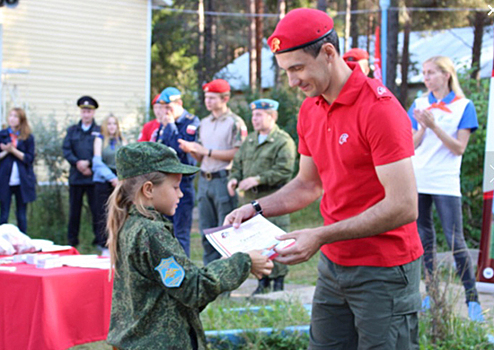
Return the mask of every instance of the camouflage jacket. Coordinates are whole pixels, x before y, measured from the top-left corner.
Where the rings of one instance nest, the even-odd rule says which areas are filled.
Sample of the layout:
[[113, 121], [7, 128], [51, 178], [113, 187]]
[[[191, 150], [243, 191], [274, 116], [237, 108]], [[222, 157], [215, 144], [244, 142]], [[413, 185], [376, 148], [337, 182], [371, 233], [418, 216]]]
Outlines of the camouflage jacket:
[[223, 292], [236, 289], [248, 277], [251, 266], [251, 260], [247, 254], [238, 253], [227, 259], [216, 260], [204, 268], [197, 267], [188, 258], [173, 233], [173, 224], [151, 208], [150, 212], [157, 216], [155, 220], [142, 216], [133, 205], [129, 213], [129, 217], [118, 234], [118, 259], [115, 270], [110, 327], [107, 340], [112, 345], [120, 349], [167, 349], [171, 350], [206, 349], [205, 335], [199, 316], [201, 310]]
[[248, 197], [258, 198], [274, 191], [289, 181], [292, 175], [296, 154], [295, 143], [289, 134], [275, 125], [264, 142], [258, 144], [258, 132], [253, 132], [249, 134], [234, 157], [232, 169], [229, 179], [237, 179], [239, 183], [243, 179], [253, 176], [260, 176], [259, 192], [254, 187], [253, 191], [246, 191], [245, 195]]

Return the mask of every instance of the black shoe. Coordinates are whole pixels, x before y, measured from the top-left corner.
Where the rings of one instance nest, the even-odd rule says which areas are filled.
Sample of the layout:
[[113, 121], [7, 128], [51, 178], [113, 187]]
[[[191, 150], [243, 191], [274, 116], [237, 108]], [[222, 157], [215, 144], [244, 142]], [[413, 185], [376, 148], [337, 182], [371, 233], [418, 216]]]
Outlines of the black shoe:
[[284, 289], [284, 276], [282, 276], [274, 279], [273, 288], [273, 292], [279, 291], [283, 291]]
[[252, 295], [260, 294], [264, 294], [269, 292], [270, 290], [270, 279], [267, 277], [263, 277], [262, 279], [258, 281], [258, 286]]

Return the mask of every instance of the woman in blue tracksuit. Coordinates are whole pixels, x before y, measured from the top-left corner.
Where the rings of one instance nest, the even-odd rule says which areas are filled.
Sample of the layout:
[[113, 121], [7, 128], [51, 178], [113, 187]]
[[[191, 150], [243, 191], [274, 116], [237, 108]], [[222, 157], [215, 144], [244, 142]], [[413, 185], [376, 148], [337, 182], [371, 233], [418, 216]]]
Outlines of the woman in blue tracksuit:
[[0, 224], [8, 223], [9, 214], [12, 195], [14, 195], [16, 200], [16, 211], [17, 225], [21, 232], [27, 233], [27, 203], [34, 201], [36, 198], [36, 178], [33, 169], [33, 163], [35, 155], [35, 141], [26, 117], [25, 111], [20, 108], [14, 108], [9, 112], [8, 119], [8, 127], [0, 131]]

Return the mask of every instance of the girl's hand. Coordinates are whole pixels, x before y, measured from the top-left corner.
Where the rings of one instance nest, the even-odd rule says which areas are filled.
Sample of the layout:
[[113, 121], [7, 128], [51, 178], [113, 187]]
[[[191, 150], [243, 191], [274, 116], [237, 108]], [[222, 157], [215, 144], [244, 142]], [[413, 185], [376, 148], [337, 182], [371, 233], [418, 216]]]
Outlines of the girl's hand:
[[251, 273], [255, 275], [260, 280], [264, 275], [266, 276], [270, 274], [274, 266], [273, 262], [266, 256], [262, 255], [262, 250], [256, 250], [255, 251], [251, 251], [247, 253], [250, 257], [252, 262], [251, 267]]

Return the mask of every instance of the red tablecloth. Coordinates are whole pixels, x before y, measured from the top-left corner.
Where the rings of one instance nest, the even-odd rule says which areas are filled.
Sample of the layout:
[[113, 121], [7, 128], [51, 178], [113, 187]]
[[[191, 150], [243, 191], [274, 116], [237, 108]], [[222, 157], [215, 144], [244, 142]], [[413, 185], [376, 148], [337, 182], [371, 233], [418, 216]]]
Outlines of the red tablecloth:
[[49, 269], [38, 269], [34, 266], [23, 263], [2, 265], [18, 267], [16, 272], [0, 271], [0, 349], [5, 350], [62, 350], [80, 344], [106, 339], [109, 326], [111, 306], [112, 283], [108, 279], [108, 270], [68, 267]]

